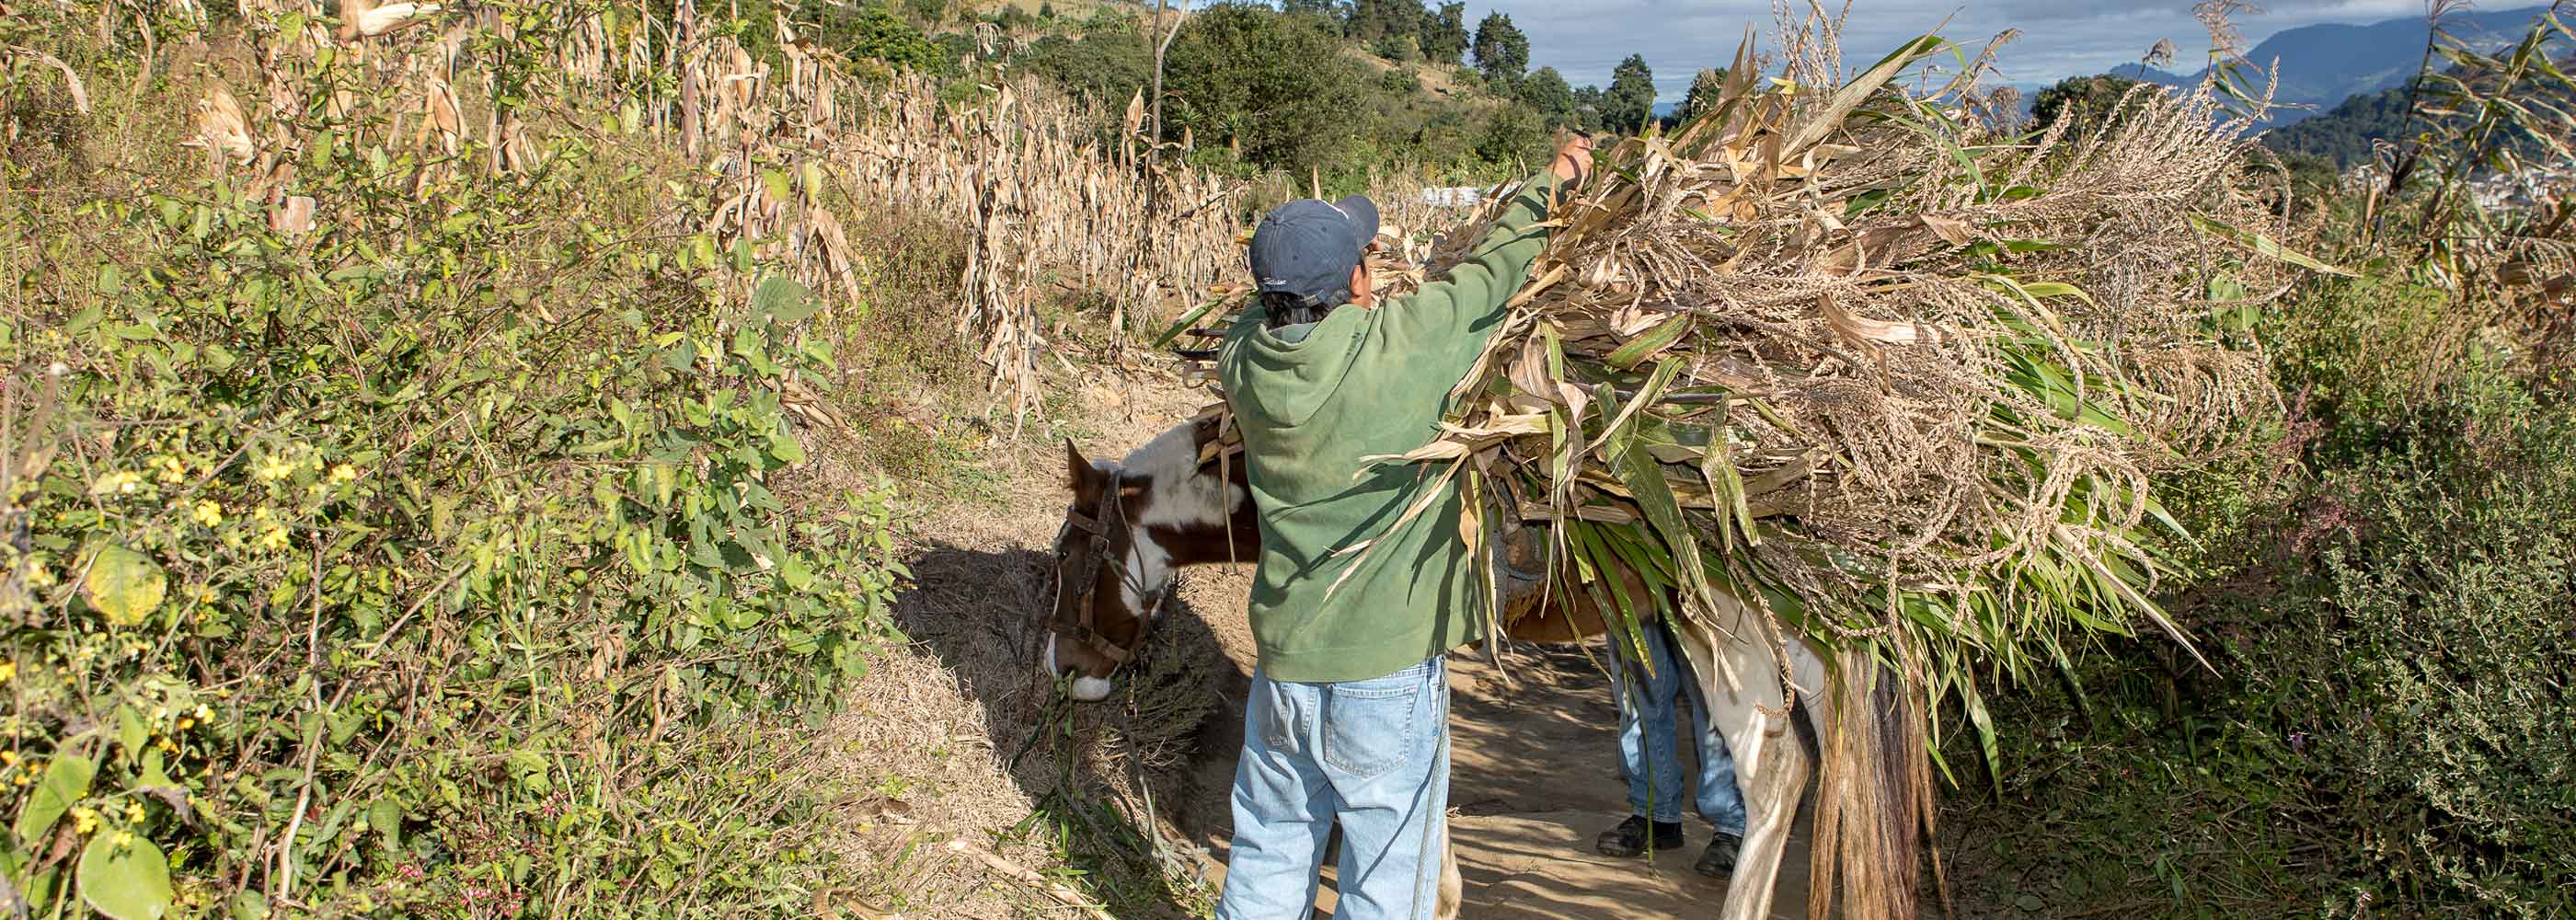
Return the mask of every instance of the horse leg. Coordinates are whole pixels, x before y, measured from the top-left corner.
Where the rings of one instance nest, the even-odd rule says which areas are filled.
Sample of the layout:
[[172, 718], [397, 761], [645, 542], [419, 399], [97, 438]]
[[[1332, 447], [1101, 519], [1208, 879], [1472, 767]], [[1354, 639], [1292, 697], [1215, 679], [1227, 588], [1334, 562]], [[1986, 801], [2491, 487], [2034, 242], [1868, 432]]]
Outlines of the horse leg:
[[[1793, 731], [1779, 674], [1777, 651], [1764, 639], [1754, 613], [1722, 595], [1718, 621], [1732, 623], [1736, 635], [1730, 638], [1688, 621], [1677, 622], [1675, 632], [1701, 683], [1713, 726], [1723, 737], [1736, 764], [1739, 787], [1746, 807], [1746, 829], [1720, 917], [1724, 920], [1760, 920], [1769, 916], [1777, 874], [1809, 772], [1809, 756]], [[1728, 688], [1726, 675], [1731, 672], [1741, 686]]]

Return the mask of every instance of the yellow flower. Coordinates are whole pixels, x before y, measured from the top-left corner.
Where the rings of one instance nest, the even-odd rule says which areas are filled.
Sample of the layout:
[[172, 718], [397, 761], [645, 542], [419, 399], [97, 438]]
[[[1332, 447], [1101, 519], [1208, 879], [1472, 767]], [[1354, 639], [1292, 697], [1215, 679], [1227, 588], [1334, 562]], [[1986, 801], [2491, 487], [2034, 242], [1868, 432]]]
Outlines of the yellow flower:
[[86, 807], [77, 807], [72, 810], [72, 814], [75, 820], [75, 832], [86, 835], [94, 832], [98, 825], [98, 817], [94, 811]]
[[257, 542], [261, 548], [272, 550], [281, 550], [287, 548], [290, 544], [290, 540], [287, 530], [281, 526], [273, 525], [261, 534]]
[[126, 816], [129, 823], [139, 823], [145, 819], [145, 810], [139, 802], [131, 802], [127, 804]]
[[112, 839], [112, 847], [117, 848], [123, 848], [129, 846], [133, 840], [133, 836], [131, 832], [127, 831], [119, 831]]
[[258, 478], [268, 481], [281, 480], [293, 474], [296, 464], [281, 457], [271, 457], [262, 460], [255, 473]]
[[13, 661], [0, 661], [0, 683], [13, 679], [18, 669], [17, 663]]
[[159, 475], [160, 480], [165, 483], [176, 484], [184, 481], [187, 475], [187, 468], [185, 462], [176, 457], [164, 456], [162, 460]]
[[176, 722], [176, 730], [184, 732], [190, 729], [194, 724], [194, 719], [183, 716]]
[[211, 528], [222, 524], [223, 517], [220, 504], [210, 500], [200, 500], [193, 507], [191, 517], [203, 526]]
[[201, 721], [210, 718], [210, 711], [207, 706], [201, 703], [196, 708], [193, 713], [194, 717]]
[[141, 475], [133, 471], [116, 471], [104, 475], [94, 482], [89, 492], [92, 496], [120, 494], [129, 494], [137, 490], [143, 481]]
[[18, 759], [17, 753], [13, 750], [0, 749], [0, 766], [14, 765]]
[[357, 472], [351, 464], [342, 463], [332, 467], [329, 474], [329, 478], [335, 481], [345, 482], [357, 479]]
[[164, 737], [158, 741], [158, 746], [164, 753], [176, 753], [177, 747], [170, 738]]

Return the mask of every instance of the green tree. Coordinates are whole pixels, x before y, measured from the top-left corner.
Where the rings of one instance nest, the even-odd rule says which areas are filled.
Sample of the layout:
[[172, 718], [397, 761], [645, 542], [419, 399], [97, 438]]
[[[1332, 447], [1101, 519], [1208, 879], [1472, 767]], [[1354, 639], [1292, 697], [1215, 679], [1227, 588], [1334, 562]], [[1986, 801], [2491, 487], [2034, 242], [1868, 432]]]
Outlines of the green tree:
[[1475, 32], [1472, 44], [1477, 68], [1495, 89], [1504, 90], [1523, 76], [1528, 62], [1528, 39], [1514, 24], [1506, 13], [1494, 12], [1481, 20]]
[[1517, 97], [1535, 112], [1547, 128], [1578, 127], [1582, 124], [1573, 89], [1553, 67], [1542, 67], [1522, 80], [1517, 89]]
[[2091, 123], [2109, 116], [2129, 90], [2138, 85], [2136, 80], [2107, 74], [2084, 77], [2069, 77], [2039, 92], [2033, 103], [2033, 128], [2046, 131], [2061, 118], [2070, 118], [2069, 131], [2080, 131], [2090, 127]]
[[1708, 108], [1716, 104], [1722, 92], [1727, 75], [1727, 70], [1711, 68], [1702, 70], [1697, 74], [1675, 114], [1676, 124], [1687, 124]]
[[1421, 33], [1421, 25], [1428, 16], [1420, 0], [1353, 0], [1346, 30], [1348, 37], [1373, 45], [1391, 36], [1413, 37]]
[[1604, 113], [1606, 105], [1605, 93], [1596, 85], [1588, 85], [1573, 91], [1575, 126], [1587, 131], [1601, 131], [1605, 124]]
[[1426, 58], [1432, 62], [1453, 66], [1461, 64], [1469, 44], [1469, 35], [1464, 24], [1465, 6], [1463, 0], [1441, 3], [1437, 15], [1424, 18], [1420, 46]]
[[1642, 56], [1631, 54], [1614, 69], [1612, 84], [1604, 95], [1602, 116], [1605, 129], [1622, 133], [1639, 131], [1651, 116], [1656, 97], [1651, 71]]
[[1478, 157], [1491, 164], [1509, 167], [1520, 167], [1534, 162], [1546, 154], [1551, 135], [1549, 127], [1533, 109], [1517, 106], [1507, 106], [1494, 111], [1476, 141], [1474, 149]]
[[1338, 28], [1341, 22], [1348, 17], [1349, 0], [1282, 0], [1281, 9], [1286, 13], [1316, 17], [1330, 21]]
[[1380, 36], [1369, 44], [1370, 53], [1386, 60], [1401, 63], [1414, 62], [1422, 57], [1415, 34], [1390, 32]]
[[1243, 155], [1255, 164], [1303, 174], [1311, 168], [1334, 169], [1340, 156], [1374, 133], [1377, 111], [1370, 101], [1366, 66], [1345, 53], [1344, 39], [1326, 32], [1312, 17], [1289, 15], [1255, 4], [1232, 3], [1213, 6], [1187, 19], [1166, 58], [1164, 136], [1176, 140], [1186, 128], [1208, 145], [1230, 138], [1240, 139]]
[[1098, 103], [1118, 111], [1149, 82], [1151, 74], [1151, 50], [1133, 30], [1108, 29], [1102, 30], [1086, 29], [1079, 40], [1060, 34], [1044, 35], [1032, 42], [1016, 63], [1022, 68], [1050, 79], [1059, 85], [1090, 95]]

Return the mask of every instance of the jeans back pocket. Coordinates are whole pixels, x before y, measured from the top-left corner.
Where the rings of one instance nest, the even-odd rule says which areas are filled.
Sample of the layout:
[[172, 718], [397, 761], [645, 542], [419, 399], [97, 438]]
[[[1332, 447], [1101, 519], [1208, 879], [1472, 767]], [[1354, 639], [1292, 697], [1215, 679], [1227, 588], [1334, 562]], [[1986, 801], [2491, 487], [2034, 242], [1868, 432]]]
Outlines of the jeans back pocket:
[[1427, 662], [1378, 679], [1333, 684], [1324, 696], [1321, 761], [1328, 767], [1358, 780], [1372, 779], [1407, 765], [1428, 743], [1438, 727], [1431, 722], [1434, 673], [1427, 675], [1424, 668], [1437, 666]]

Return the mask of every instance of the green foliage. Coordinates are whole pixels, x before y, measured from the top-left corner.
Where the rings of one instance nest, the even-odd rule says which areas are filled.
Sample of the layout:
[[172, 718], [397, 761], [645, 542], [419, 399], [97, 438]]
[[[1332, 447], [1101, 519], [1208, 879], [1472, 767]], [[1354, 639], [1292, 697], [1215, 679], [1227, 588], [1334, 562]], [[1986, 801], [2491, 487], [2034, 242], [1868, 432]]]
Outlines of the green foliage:
[[1345, 35], [1360, 42], [1374, 45], [1384, 39], [1413, 39], [1421, 33], [1423, 23], [1430, 17], [1419, 0], [1354, 0], [1344, 24]]
[[1508, 14], [1493, 11], [1480, 21], [1474, 33], [1472, 44], [1477, 69], [1489, 84], [1498, 87], [1507, 87], [1519, 80], [1527, 69], [1529, 58], [1529, 43], [1526, 35], [1514, 25]]
[[[829, 0], [744, 0], [740, 18], [720, 20], [716, 26], [734, 32], [747, 51], [761, 57], [775, 57], [776, 42], [774, 13], [790, 13], [800, 32], [821, 46], [857, 59], [877, 61], [891, 67], [944, 76], [954, 74], [958, 60], [941, 49], [922, 28], [890, 8], [888, 0], [863, 0], [851, 4]], [[922, 22], [937, 23], [945, 6], [936, 0], [907, 0], [907, 11]], [[932, 7], [925, 16], [925, 3]]]
[[2121, 642], [2069, 670], [2070, 683], [1998, 700], [1995, 719], [2029, 729], [2009, 734], [2004, 801], [1968, 813], [1963, 839], [1973, 874], [2057, 880], [2022, 892], [2063, 915], [2086, 905], [2153, 904], [2149, 916], [2557, 917], [2576, 908], [2563, 879], [2576, 876], [2576, 839], [2564, 817], [2576, 803], [2576, 688], [2565, 681], [2576, 665], [2576, 459], [2576, 407], [2544, 401], [2507, 356], [2482, 343], [2449, 290], [2377, 276], [2312, 285], [2261, 330], [2301, 411], [2270, 456], [2200, 478], [2170, 503], [2204, 541], [2204, 581], [2182, 589], [2174, 610], [2203, 636], [2216, 671], [2186, 667], [2154, 648]]
[[2033, 102], [2033, 129], [2044, 131], [2063, 118], [2069, 121], [2070, 131], [2081, 131], [2101, 119], [2110, 117], [2121, 101], [2139, 82], [2127, 78], [2105, 74], [2085, 77], [2069, 77], [2039, 92]]
[[[791, 778], [775, 753], [785, 733], [827, 707], [893, 633], [887, 613], [896, 579], [886, 488], [801, 485], [810, 436], [781, 404], [788, 380], [834, 372], [811, 302], [790, 284], [762, 278], [764, 255], [691, 234], [653, 235], [660, 211], [713, 205], [645, 144], [545, 143], [540, 170], [406, 181], [420, 161], [361, 142], [387, 128], [313, 103], [289, 129], [307, 141], [293, 190], [316, 198], [319, 226], [294, 235], [271, 228], [269, 202], [183, 162], [114, 190], [67, 185], [0, 203], [0, 221], [21, 244], [0, 253], [0, 363], [6, 363], [6, 544], [0, 544], [0, 689], [13, 700], [0, 729], [0, 811], [13, 816], [0, 875], [44, 917], [79, 902], [109, 917], [264, 915], [269, 904], [339, 916], [803, 915], [829, 855], [813, 847], [825, 786]], [[383, 111], [396, 86], [360, 80], [359, 61], [342, 57], [332, 84], [387, 96], [347, 111]], [[182, 119], [188, 98], [172, 92], [132, 118], [146, 127]], [[540, 20], [525, 20], [515, 41], [556, 41]]]
[[1578, 125], [1587, 130], [1603, 130], [1606, 126], [1605, 110], [1607, 103], [1605, 93], [1597, 86], [1588, 85], [1574, 90], [1572, 96]]
[[1080, 38], [1071, 38], [1061, 35], [1045, 35], [1032, 42], [1018, 60], [1018, 65], [1065, 87], [1090, 96], [1096, 105], [1118, 111], [1151, 80], [1151, 50], [1134, 30], [1086, 29]]
[[1386, 93], [1397, 95], [1409, 95], [1419, 93], [1422, 88], [1419, 76], [1411, 69], [1402, 66], [1389, 69], [1380, 75], [1378, 82], [1379, 89]]
[[1582, 127], [1586, 124], [1577, 108], [1574, 91], [1553, 67], [1543, 67], [1528, 75], [1517, 87], [1518, 98], [1536, 112], [1544, 125], [1551, 128], [1564, 127]]
[[[1400, 64], [1414, 62], [1421, 57], [1417, 37], [1412, 34], [1389, 32], [1370, 42], [1369, 49], [1371, 53], [1386, 60]], [[1418, 91], [1418, 80], [1413, 90]]]
[[1632, 54], [1614, 68], [1612, 84], [1602, 96], [1601, 121], [1605, 129], [1622, 133], [1639, 131], [1652, 117], [1656, 94], [1651, 71], [1641, 56]]
[[1426, 59], [1434, 63], [1455, 66], [1461, 64], [1470, 43], [1470, 37], [1465, 25], [1465, 4], [1462, 0], [1441, 3], [1437, 15], [1425, 18], [1422, 25], [1420, 45]]
[[1675, 111], [1675, 121], [1679, 124], [1687, 124], [1704, 110], [1714, 106], [1722, 95], [1727, 73], [1723, 68], [1703, 69], [1696, 74], [1684, 98]]
[[1505, 107], [1494, 112], [1476, 143], [1475, 153], [1487, 162], [1523, 164], [1526, 172], [1545, 160], [1552, 138], [1550, 126], [1533, 110], [1525, 107]]
[[1211, 7], [1187, 19], [1166, 58], [1166, 136], [1177, 139], [1185, 127], [1205, 141], [1239, 137], [1245, 157], [1253, 162], [1303, 175], [1310, 169], [1344, 167], [1356, 142], [1372, 133], [1372, 111], [1366, 92], [1373, 84], [1362, 64], [1342, 52], [1342, 40], [1321, 30], [1309, 19], [1286, 15], [1256, 5], [1228, 3]]

